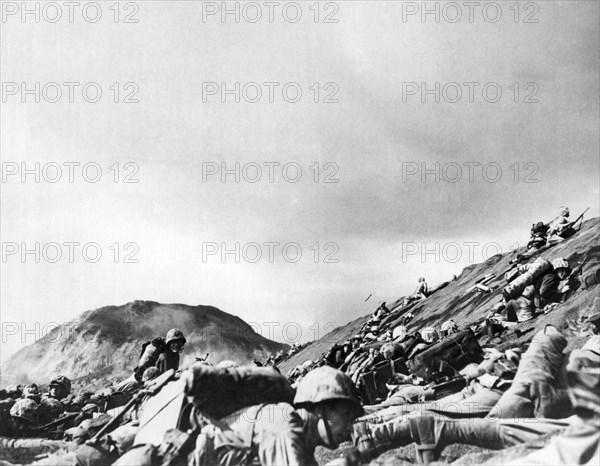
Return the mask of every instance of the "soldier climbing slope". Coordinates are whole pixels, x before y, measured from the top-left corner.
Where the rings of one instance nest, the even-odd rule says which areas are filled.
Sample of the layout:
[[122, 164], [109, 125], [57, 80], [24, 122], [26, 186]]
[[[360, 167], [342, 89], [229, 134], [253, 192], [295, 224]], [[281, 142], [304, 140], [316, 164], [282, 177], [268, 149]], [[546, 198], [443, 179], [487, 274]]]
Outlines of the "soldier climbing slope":
[[143, 345], [142, 352], [138, 365], [134, 371], [134, 377], [141, 383], [143, 372], [149, 367], [156, 366], [161, 374], [170, 369], [179, 370], [180, 355], [186, 342], [186, 338], [181, 330], [175, 328], [168, 331], [165, 339], [159, 337]]

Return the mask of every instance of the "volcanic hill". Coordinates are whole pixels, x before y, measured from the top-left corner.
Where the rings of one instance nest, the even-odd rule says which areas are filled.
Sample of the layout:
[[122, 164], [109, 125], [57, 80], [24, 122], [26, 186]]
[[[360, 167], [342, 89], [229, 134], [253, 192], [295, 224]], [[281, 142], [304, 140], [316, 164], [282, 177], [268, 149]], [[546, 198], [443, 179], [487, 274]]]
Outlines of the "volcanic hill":
[[62, 374], [74, 380], [100, 388], [112, 380], [129, 376], [138, 361], [142, 344], [158, 336], [164, 337], [170, 328], [181, 328], [187, 339], [180, 366], [181, 368], [195, 361], [195, 357], [203, 358], [209, 353], [208, 361], [215, 364], [224, 359], [230, 359], [242, 364], [250, 362], [256, 358], [263, 360], [270, 354], [289, 347], [287, 345], [269, 340], [258, 334], [242, 319], [211, 306], [190, 306], [182, 304], [162, 304], [150, 301], [137, 301], [119, 306], [110, 306], [84, 312], [75, 322], [56, 327], [43, 338], [17, 352], [2, 365], [2, 385], [27, 382], [48, 383], [55, 374]]

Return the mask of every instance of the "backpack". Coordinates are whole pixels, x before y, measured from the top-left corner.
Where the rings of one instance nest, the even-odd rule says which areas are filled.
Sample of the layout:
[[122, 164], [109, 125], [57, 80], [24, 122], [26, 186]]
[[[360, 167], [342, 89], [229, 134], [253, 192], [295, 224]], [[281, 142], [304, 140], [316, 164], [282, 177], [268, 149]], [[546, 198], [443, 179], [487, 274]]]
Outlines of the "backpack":
[[[150, 443], [157, 446], [163, 442], [166, 430], [176, 428], [184, 432], [205, 426], [192, 424], [192, 420], [196, 421], [200, 417], [219, 427], [224, 425], [219, 420], [244, 408], [261, 404], [285, 402], [291, 405], [294, 397], [294, 391], [286, 378], [273, 369], [256, 367], [220, 368], [201, 364], [197, 364], [177, 380], [167, 383], [156, 395], [149, 398], [144, 404], [139, 417], [140, 427], [136, 435], [135, 444], [145, 444]], [[211, 440], [214, 436], [204, 440]]]
[[483, 352], [474, 334], [469, 328], [458, 333], [451, 335], [447, 338], [425, 349], [412, 357], [407, 361], [407, 365], [411, 373], [422, 378], [427, 382], [435, 381], [440, 376], [452, 376], [454, 372], [461, 371], [468, 363], [480, 363], [483, 359]]
[[143, 373], [147, 367], [155, 366], [160, 354], [166, 351], [166, 344], [164, 338], [158, 337], [142, 344], [140, 355], [137, 366], [134, 370], [135, 379], [141, 382]]
[[540, 235], [544, 235], [548, 232], [549, 226], [540, 221], [535, 224], [533, 224], [531, 231], [531, 235], [534, 236]]

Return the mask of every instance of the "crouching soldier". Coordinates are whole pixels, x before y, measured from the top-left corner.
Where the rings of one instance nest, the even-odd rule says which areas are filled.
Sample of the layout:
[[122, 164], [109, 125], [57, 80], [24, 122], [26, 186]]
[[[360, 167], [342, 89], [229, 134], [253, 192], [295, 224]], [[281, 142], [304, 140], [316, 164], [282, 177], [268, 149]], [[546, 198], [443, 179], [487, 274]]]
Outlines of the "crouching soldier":
[[[226, 417], [222, 421], [209, 422], [201, 429], [187, 458], [187, 464], [194, 466], [218, 466], [261, 464], [265, 466], [286, 465], [317, 465], [314, 455], [315, 448], [320, 445], [334, 450], [342, 442], [350, 439], [353, 420], [363, 413], [352, 381], [342, 372], [328, 366], [322, 366], [308, 373], [300, 382], [292, 405], [285, 403], [266, 403], [243, 409]], [[163, 445], [157, 449], [149, 445], [140, 445], [119, 458], [113, 466], [122, 466], [134, 464], [150, 466], [164, 452], [170, 451]]]
[[[504, 301], [493, 307], [492, 313], [489, 317], [493, 323], [498, 323], [503, 327], [514, 327], [518, 323], [530, 320], [534, 317], [537, 311], [545, 308], [549, 311], [559, 303], [563, 302], [576, 285], [574, 281], [570, 279], [571, 269], [567, 261], [563, 258], [558, 258], [550, 263], [543, 259], [536, 260], [533, 264], [521, 266], [520, 269], [523, 274], [508, 285], [503, 291]], [[555, 303], [552, 307], [547, 305]]]
[[577, 230], [574, 230], [573, 225], [569, 220], [570, 212], [568, 207], [562, 206], [559, 210], [559, 215], [556, 219], [552, 221], [548, 231], [547, 244], [555, 244], [561, 242], [575, 234]]

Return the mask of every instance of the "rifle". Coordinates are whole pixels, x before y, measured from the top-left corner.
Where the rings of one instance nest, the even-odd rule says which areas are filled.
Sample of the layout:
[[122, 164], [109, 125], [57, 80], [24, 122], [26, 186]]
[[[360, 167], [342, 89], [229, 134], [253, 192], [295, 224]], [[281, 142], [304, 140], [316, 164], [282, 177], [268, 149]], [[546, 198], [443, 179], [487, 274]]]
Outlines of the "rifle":
[[[568, 223], [569, 227], [572, 227], [582, 219], [584, 215], [590, 208], [589, 206], [575, 221]], [[581, 226], [580, 227], [581, 229]]]
[[169, 382], [173, 379], [175, 373], [175, 369], [170, 369], [157, 378], [150, 381], [146, 382], [147, 386], [139, 391], [123, 408], [121, 412], [118, 414], [101, 429], [89, 440], [86, 441], [86, 445], [93, 446], [98, 445], [99, 441], [106, 433], [110, 432], [116, 428], [124, 416], [133, 406], [138, 404], [147, 396], [154, 396]]
[[78, 417], [82, 413], [76, 412], [72, 413], [68, 413], [55, 420], [48, 423], [42, 426], [40, 426], [34, 429], [35, 431], [40, 432], [48, 430], [63, 424]]

